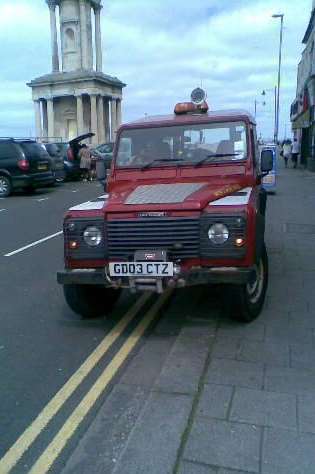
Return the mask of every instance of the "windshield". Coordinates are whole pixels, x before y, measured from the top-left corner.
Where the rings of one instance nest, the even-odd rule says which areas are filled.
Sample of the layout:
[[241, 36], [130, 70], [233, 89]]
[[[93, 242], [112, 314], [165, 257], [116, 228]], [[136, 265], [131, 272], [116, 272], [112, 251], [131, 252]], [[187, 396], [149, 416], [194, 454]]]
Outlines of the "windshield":
[[219, 123], [175, 126], [125, 130], [121, 133], [118, 145], [118, 150], [116, 162], [116, 167], [136, 167], [145, 168], [164, 165], [198, 164], [217, 163], [231, 161], [238, 161], [246, 159], [247, 153], [246, 127], [243, 122], [225, 122]]

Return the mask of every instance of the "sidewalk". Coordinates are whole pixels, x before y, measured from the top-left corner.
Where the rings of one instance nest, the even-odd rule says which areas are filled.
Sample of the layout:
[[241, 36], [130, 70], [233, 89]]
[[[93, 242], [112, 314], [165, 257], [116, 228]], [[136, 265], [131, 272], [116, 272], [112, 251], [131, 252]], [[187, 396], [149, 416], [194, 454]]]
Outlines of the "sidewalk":
[[315, 175], [303, 170], [281, 169], [278, 184], [278, 193], [268, 199], [267, 243], [269, 255], [270, 283], [265, 308], [260, 318], [246, 326], [232, 322], [222, 317], [217, 297], [200, 288], [178, 292], [166, 314], [129, 364], [100, 409], [97, 416], [66, 464], [62, 474], [94, 473], [119, 474], [221, 474], [244, 473], [281, 474], [311, 474], [315, 472], [315, 261]]

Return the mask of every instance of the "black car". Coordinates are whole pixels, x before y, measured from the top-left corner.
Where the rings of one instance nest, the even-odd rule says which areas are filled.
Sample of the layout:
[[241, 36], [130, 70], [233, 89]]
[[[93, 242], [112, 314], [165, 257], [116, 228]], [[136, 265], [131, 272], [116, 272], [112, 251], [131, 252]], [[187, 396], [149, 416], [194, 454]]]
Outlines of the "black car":
[[50, 156], [52, 160], [53, 164], [53, 168], [52, 171], [53, 171], [56, 182], [62, 182], [65, 180], [65, 176], [64, 157], [63, 148], [61, 143], [44, 143], [43, 145]]
[[94, 133], [87, 133], [77, 137], [73, 139], [68, 143], [63, 143], [64, 149], [64, 166], [67, 179], [80, 179], [81, 175], [80, 162], [79, 156], [79, 151], [81, 147], [81, 143], [80, 142], [95, 135]]
[[36, 188], [48, 186], [54, 184], [55, 180], [52, 169], [52, 161], [49, 155], [42, 145], [33, 140], [21, 140], [10, 138], [0, 138], [0, 197], [6, 197], [10, 195], [13, 190], [17, 189], [32, 190]]

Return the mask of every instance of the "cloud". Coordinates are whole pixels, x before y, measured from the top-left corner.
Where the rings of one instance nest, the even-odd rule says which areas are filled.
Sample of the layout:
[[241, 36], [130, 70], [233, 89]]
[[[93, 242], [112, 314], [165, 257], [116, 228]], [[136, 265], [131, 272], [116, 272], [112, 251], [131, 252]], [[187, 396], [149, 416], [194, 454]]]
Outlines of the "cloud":
[[[290, 0], [278, 0], [276, 10], [273, 0], [195, 0], [189, 3], [177, 0], [105, 0], [102, 17], [104, 72], [117, 76], [129, 85], [124, 91], [123, 111], [125, 120], [133, 119], [148, 113], [170, 113], [177, 101], [187, 99], [192, 88], [201, 83], [207, 89], [210, 106], [215, 109], [237, 107], [246, 108], [253, 112], [255, 98], [258, 102], [257, 117], [260, 130], [266, 135], [272, 136], [273, 131], [273, 88], [276, 83], [279, 39], [279, 22], [271, 18], [271, 13], [280, 12], [285, 13], [281, 106], [281, 132], [289, 121], [289, 107], [295, 96], [297, 66], [302, 48], [301, 41], [309, 19], [311, 0], [301, 0], [297, 3]], [[2, 49], [1, 83], [6, 85], [0, 93], [0, 135], [6, 126], [6, 133], [16, 134], [16, 130], [28, 132], [33, 128], [33, 109], [31, 101], [31, 92], [25, 85], [26, 81], [50, 71], [50, 37], [48, 8], [43, 0], [0, 0], [0, 42]], [[261, 93], [265, 88], [268, 92], [265, 97], [266, 105], [262, 106]]]

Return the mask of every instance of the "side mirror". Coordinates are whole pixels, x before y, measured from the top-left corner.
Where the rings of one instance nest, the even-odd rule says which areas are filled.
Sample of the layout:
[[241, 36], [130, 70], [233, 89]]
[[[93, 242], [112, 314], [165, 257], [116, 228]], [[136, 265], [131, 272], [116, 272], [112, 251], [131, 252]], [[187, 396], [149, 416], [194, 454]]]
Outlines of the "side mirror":
[[261, 172], [264, 173], [269, 173], [273, 168], [273, 151], [271, 150], [262, 150], [261, 155]]

